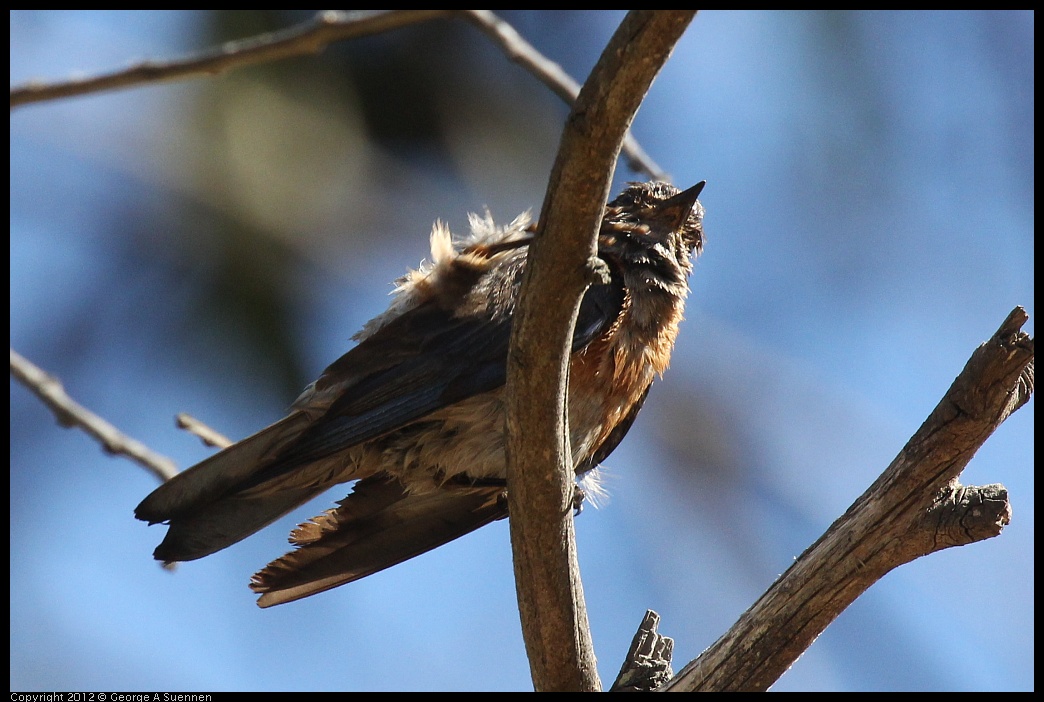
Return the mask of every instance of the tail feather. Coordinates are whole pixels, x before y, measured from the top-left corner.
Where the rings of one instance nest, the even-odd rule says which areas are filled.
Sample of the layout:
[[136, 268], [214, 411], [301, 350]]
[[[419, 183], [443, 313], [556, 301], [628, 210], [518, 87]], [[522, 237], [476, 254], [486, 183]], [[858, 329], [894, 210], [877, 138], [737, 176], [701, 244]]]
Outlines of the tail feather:
[[225, 495], [265, 466], [265, 459], [296, 438], [311, 422], [302, 412], [295, 412], [282, 420], [234, 444], [167, 481], [144, 499], [135, 509], [135, 517], [152, 524], [169, 520], [192, 511]]
[[430, 494], [408, 495], [396, 480], [383, 477], [372, 477], [359, 482], [353, 492], [333, 509], [300, 526], [290, 537], [298, 548], [271, 563], [252, 577], [251, 588], [261, 594], [258, 606], [267, 607], [292, 601], [353, 581], [394, 565], [451, 541], [507, 514], [506, 502], [500, 498], [504, 490], [499, 487], [453, 487]]
[[293, 490], [284, 490], [276, 494], [263, 497], [244, 498], [232, 495], [203, 506], [188, 514], [172, 518], [166, 536], [153, 552], [155, 559], [167, 562], [196, 560], [230, 546], [251, 535], [318, 494], [323, 489], [308, 488]]
[[167, 534], [154, 552], [155, 559], [171, 562], [195, 560], [227, 547], [249, 536], [326, 489], [328, 484], [310, 484], [269, 491], [241, 491], [256, 473], [265, 467], [268, 460], [299, 435], [310, 423], [303, 413], [294, 413], [269, 427], [229, 447], [169, 480], [144, 499], [135, 510], [135, 517], [149, 523], [170, 522]]

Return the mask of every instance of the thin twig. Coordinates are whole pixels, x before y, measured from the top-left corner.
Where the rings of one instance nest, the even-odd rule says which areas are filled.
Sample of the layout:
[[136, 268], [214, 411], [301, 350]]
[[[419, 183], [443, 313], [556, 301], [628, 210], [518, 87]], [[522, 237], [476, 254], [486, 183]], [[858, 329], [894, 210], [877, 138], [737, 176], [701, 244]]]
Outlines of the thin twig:
[[[499, 46], [509, 59], [523, 67], [572, 107], [582, 87], [555, 62], [547, 58], [521, 36], [511, 25], [489, 10], [463, 10], [461, 15], [477, 27]], [[655, 180], [667, 180], [669, 176], [647, 155], [628, 129], [624, 139], [622, 152], [628, 160], [628, 165], [632, 170], [643, 173]]]
[[[388, 11], [324, 11], [305, 22], [282, 30], [228, 42], [217, 48], [181, 59], [144, 62], [113, 72], [55, 82], [31, 81], [10, 90], [10, 108], [40, 102], [193, 77], [216, 74], [265, 62], [318, 53], [332, 43], [377, 34], [436, 19], [461, 18], [484, 33], [514, 62], [518, 63], [571, 106], [579, 93], [579, 84], [556, 63], [545, 57], [506, 22], [489, 11], [447, 10], [392, 10]], [[624, 142], [623, 152], [631, 169], [655, 179], [668, 179], [666, 175], [628, 132]]]
[[199, 420], [186, 413], [179, 413], [176, 417], [176, 426], [189, 432], [197, 436], [206, 445], [223, 449], [233, 444], [234, 442]]
[[162, 481], [166, 481], [179, 472], [171, 459], [154, 452], [138, 441], [127, 436], [105, 420], [78, 404], [68, 396], [59, 380], [45, 372], [11, 349], [11, 375], [41, 399], [43, 403], [52, 410], [60, 425], [69, 428], [78, 427], [98, 440], [106, 451], [113, 454], [124, 455], [148, 469]]
[[204, 75], [212, 75], [260, 63], [320, 52], [328, 45], [337, 41], [371, 35], [449, 15], [447, 10], [401, 10], [397, 11], [366, 11], [356, 12], [324, 11], [307, 21], [285, 29], [225, 43], [219, 47], [181, 59], [158, 61], [146, 61], [114, 72], [57, 82], [34, 81], [11, 89], [11, 108], [31, 103]]

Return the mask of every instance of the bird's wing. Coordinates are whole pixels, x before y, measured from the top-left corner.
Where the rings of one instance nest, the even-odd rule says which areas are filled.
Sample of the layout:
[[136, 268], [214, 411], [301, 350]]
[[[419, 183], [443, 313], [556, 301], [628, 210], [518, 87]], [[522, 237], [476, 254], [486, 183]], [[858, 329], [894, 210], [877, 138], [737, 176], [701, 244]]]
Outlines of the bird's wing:
[[292, 601], [353, 581], [394, 565], [451, 541], [507, 514], [503, 487], [454, 487], [427, 494], [407, 494], [395, 479], [375, 476], [358, 482], [353, 491], [339, 506], [299, 526], [289, 539], [297, 548], [271, 563], [252, 577], [251, 588], [261, 594], [257, 605], [267, 607]]
[[[291, 444], [282, 449], [272, 461], [243, 484], [244, 488], [264, 485], [283, 486], [282, 477], [297, 473], [301, 466], [378, 437], [467, 398], [502, 387], [506, 379], [506, 360], [511, 328], [510, 314], [494, 319], [457, 318], [433, 303], [404, 314], [365, 340], [332, 365], [319, 381], [339, 387], [337, 400]], [[621, 286], [604, 285], [591, 288], [583, 299], [574, 332], [572, 350], [577, 352], [603, 333], [615, 321], [624, 299]]]
[[500, 387], [505, 379], [505, 362], [510, 333], [510, 320], [459, 319], [432, 303], [408, 312], [362, 342], [328, 369], [321, 379], [338, 388], [336, 400], [291, 444], [283, 448], [264, 469], [255, 474], [244, 488], [268, 483], [281, 488], [279, 477], [297, 471], [298, 467], [383, 435], [459, 401]]
[[[281, 421], [201, 462], [158, 488], [135, 509], [135, 516], [151, 523], [169, 521], [170, 529], [154, 556], [168, 561], [197, 559], [238, 542], [338, 482], [367, 477], [346, 474], [338, 454], [358, 444], [382, 436], [439, 409], [504, 385], [511, 314], [493, 318], [458, 317], [432, 299], [397, 317], [331, 365], [317, 383], [327, 394], [334, 387], [336, 397], [318, 417], [307, 405]], [[572, 344], [574, 351], [583, 348], [614, 323], [624, 299], [620, 285], [604, 285], [591, 288], [583, 300]]]
[[[289, 539], [297, 548], [269, 564], [252, 578], [251, 589], [261, 594], [257, 605], [265, 607], [286, 603], [351, 582], [426, 552], [507, 515], [504, 486], [450, 485], [432, 493], [408, 494], [397, 480], [381, 475], [359, 481], [352, 492], [334, 508], [299, 526]], [[622, 289], [590, 290], [582, 303], [573, 340], [574, 351], [582, 348], [603, 333], [616, 318], [622, 303]], [[633, 412], [618, 435], [611, 436], [605, 451], [599, 453], [598, 462], [614, 448], [633, 420]], [[499, 385], [504, 382], [505, 364], [502, 355], [490, 374]], [[506, 354], [506, 338], [498, 341], [498, 352]], [[473, 348], [465, 339], [464, 347]], [[585, 464], [584, 471], [593, 466]]]

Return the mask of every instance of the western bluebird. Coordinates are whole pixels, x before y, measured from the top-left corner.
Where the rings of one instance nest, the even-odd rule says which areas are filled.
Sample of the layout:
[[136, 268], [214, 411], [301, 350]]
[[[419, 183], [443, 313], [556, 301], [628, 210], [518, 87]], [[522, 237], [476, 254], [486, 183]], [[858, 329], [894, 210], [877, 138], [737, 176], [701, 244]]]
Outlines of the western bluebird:
[[[264, 607], [300, 599], [382, 570], [507, 516], [503, 389], [511, 324], [533, 231], [525, 214], [503, 228], [473, 214], [470, 239], [454, 244], [447, 227], [437, 222], [431, 236], [431, 260], [398, 280], [392, 304], [355, 336], [358, 344], [324, 371], [293, 404], [289, 416], [205, 460], [158, 487], [134, 510], [137, 519], [170, 526], [154, 557], [167, 562], [197, 559], [232, 545], [336, 484], [356, 481], [351, 493], [335, 507], [293, 530], [290, 540], [296, 548], [255, 574], [250, 584]], [[615, 449], [632, 424], [655, 377], [666, 370], [682, 316], [693, 258], [703, 246], [701, 183], [683, 192], [664, 182], [633, 183], [607, 205], [598, 238], [598, 255], [608, 266], [610, 282], [589, 287], [582, 301], [574, 331], [569, 377], [568, 418], [572, 454], [577, 476], [592, 470]]]

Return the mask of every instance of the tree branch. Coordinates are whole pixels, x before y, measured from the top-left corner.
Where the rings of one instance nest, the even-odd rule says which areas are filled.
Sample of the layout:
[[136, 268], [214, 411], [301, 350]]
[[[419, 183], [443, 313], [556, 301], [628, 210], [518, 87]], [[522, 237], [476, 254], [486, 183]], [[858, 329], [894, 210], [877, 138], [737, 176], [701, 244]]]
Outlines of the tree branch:
[[223, 44], [219, 47], [182, 59], [143, 62], [127, 68], [104, 74], [57, 82], [34, 81], [11, 89], [11, 109], [26, 104], [186, 78], [213, 75], [256, 64], [320, 52], [328, 45], [337, 41], [371, 35], [449, 15], [449, 10], [401, 10], [357, 12], [324, 11], [305, 22], [285, 29]]
[[[490, 11], [474, 10], [408, 10], [343, 12], [330, 10], [319, 13], [308, 21], [282, 30], [228, 42], [217, 48], [181, 59], [143, 62], [123, 69], [99, 75], [54, 82], [32, 81], [10, 90], [10, 109], [33, 103], [195, 77], [213, 75], [261, 63], [318, 53], [332, 43], [377, 34], [436, 19], [460, 18], [479, 29], [499, 47], [511, 61], [519, 64], [571, 106], [579, 93], [579, 84], [557, 64], [544, 56], [507, 23]], [[628, 132], [623, 148], [630, 167], [653, 178], [664, 178], [665, 174]]]
[[176, 426], [193, 434], [199, 438], [205, 445], [222, 449], [226, 448], [235, 443], [219, 432], [213, 429], [199, 420], [186, 413], [179, 413], [175, 419]]
[[574, 479], [565, 412], [570, 341], [581, 297], [592, 280], [602, 274], [596, 254], [596, 238], [622, 140], [650, 85], [696, 11], [630, 11], [614, 34], [580, 93], [567, 121], [549, 183], [535, 240], [530, 248], [528, 263], [513, 323], [506, 390], [508, 471], [510, 527], [522, 628], [536, 690], [581, 691], [600, 689], [577, 564], [571, 509]]
[[124, 455], [148, 469], [163, 482], [177, 474], [178, 470], [172, 460], [151, 450], [143, 444], [125, 435], [108, 422], [77, 403], [68, 396], [58, 379], [50, 375], [11, 349], [10, 354], [11, 375], [36, 395], [54, 414], [59, 424], [67, 428], [78, 427], [101, 443], [105, 451], [113, 454]]
[[1011, 511], [1004, 486], [964, 487], [957, 479], [980, 446], [1010, 414], [1027, 402], [1033, 391], [1034, 341], [1020, 329], [1029, 316], [1020, 306], [1012, 311], [996, 333], [976, 350], [938, 405], [882, 475], [770, 588], [723, 636], [662, 689], [674, 691], [765, 691], [848, 605], [891, 569], [932, 552], [997, 536], [1010, 519]]
[[[580, 91], [580, 85], [555, 62], [547, 58], [528, 42], [508, 23], [496, 16], [493, 12], [484, 10], [463, 10], [461, 15], [476, 26], [501, 48], [509, 60], [519, 64], [549, 88], [570, 106], [574, 104]], [[641, 147], [628, 129], [625, 136], [622, 149], [632, 170], [646, 174], [649, 178], [661, 180], [667, 177], [664, 172]]]

